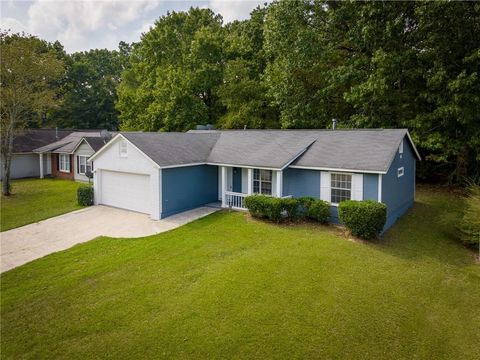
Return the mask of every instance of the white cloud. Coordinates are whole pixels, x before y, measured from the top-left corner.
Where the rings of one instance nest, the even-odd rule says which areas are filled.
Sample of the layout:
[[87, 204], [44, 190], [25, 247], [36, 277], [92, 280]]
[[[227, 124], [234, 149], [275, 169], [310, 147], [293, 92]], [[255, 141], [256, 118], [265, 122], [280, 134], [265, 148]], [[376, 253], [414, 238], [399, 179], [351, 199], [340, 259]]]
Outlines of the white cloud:
[[210, 7], [214, 12], [221, 13], [226, 23], [236, 19], [246, 19], [254, 8], [263, 3], [267, 0], [196, 0], [182, 1], [160, 0], [72, 0], [31, 0], [27, 2], [2, 2], [2, 16], [0, 22], [1, 29], [10, 29], [14, 32], [26, 32], [50, 41], [59, 40], [64, 46], [67, 52], [81, 51], [93, 48], [104, 48], [115, 49], [121, 40], [128, 42], [138, 41], [142, 33], [147, 32], [157, 18], [165, 14], [168, 10], [185, 11], [191, 6]]
[[259, 5], [263, 5], [265, 2], [269, 2], [272, 0], [210, 0], [209, 6], [213, 11], [217, 13], [221, 13], [225, 23], [227, 23], [236, 20], [243, 20], [248, 18], [251, 11]]
[[[15, 31], [25, 31], [51, 41], [58, 40], [63, 44], [68, 52], [83, 50], [90, 48], [101, 47], [115, 48], [121, 38], [116, 39], [116, 32], [120, 29], [143, 17], [148, 12], [156, 8], [160, 2], [149, 0], [123, 1], [94, 1], [90, 0], [78, 1], [60, 1], [34, 0], [29, 7], [26, 18], [23, 23], [13, 18], [1, 18], [2, 28], [9, 28]], [[134, 39], [124, 39], [130, 42]], [[105, 41], [111, 39], [112, 43]]]

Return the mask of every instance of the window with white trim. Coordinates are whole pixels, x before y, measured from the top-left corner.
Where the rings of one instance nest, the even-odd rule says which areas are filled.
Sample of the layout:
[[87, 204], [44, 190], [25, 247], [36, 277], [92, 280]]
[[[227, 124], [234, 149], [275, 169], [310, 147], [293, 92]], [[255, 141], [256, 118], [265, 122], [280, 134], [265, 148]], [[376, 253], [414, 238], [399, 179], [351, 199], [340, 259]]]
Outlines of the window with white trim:
[[253, 178], [253, 193], [259, 193], [267, 195], [272, 195], [272, 170], [254, 169]]
[[125, 140], [121, 140], [119, 144], [119, 151], [120, 157], [127, 157], [127, 142]]
[[64, 172], [70, 172], [70, 155], [68, 154], [59, 154], [59, 171]]
[[85, 175], [87, 171], [92, 172], [93, 168], [92, 167], [92, 163], [87, 162], [88, 156], [78, 156], [79, 164], [78, 172], [81, 174]]
[[400, 177], [404, 175], [404, 167], [401, 167], [397, 169], [397, 176]]
[[341, 202], [345, 200], [350, 200], [352, 192], [352, 174], [331, 173], [331, 203], [335, 204], [339, 204]]

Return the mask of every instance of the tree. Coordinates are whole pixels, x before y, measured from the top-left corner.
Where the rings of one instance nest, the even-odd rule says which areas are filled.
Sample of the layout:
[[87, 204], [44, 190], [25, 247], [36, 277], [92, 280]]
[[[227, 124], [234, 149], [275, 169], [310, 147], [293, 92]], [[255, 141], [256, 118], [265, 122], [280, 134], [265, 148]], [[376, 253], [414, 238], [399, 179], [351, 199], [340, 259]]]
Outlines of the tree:
[[250, 19], [242, 21], [236, 21], [226, 26], [225, 30], [224, 49], [226, 61], [223, 82], [218, 91], [220, 101], [227, 111], [218, 121], [217, 126], [224, 128], [242, 128], [246, 126], [250, 128], [278, 128], [278, 111], [272, 104], [267, 95], [267, 88], [262, 78], [266, 65], [266, 59], [263, 47], [263, 40], [264, 20], [267, 8], [259, 8], [252, 11]]
[[121, 128], [125, 130], [164, 131], [183, 131], [193, 128], [196, 124], [215, 123], [223, 110], [217, 96], [217, 89], [223, 79], [223, 38], [222, 17], [207, 9], [192, 8], [187, 12], [172, 12], [160, 18], [149, 32], [143, 35], [141, 41], [133, 47], [131, 58], [131, 68], [123, 72], [118, 94], [117, 108], [120, 112]]
[[1, 63], [0, 67], [1, 81], [1, 136], [2, 140], [1, 152], [4, 174], [2, 191], [4, 195], [10, 195], [10, 168], [12, 156], [14, 136], [24, 128], [33, 114], [40, 114], [57, 105], [59, 101], [53, 84], [65, 73], [63, 63], [56, 57], [56, 52], [51, 45], [33, 36], [22, 34], [10, 34], [3, 32], [0, 36]]
[[62, 106], [52, 114], [49, 122], [64, 128], [106, 128], [115, 131], [118, 127], [118, 113], [114, 106], [117, 99], [117, 89], [122, 71], [126, 70], [131, 45], [121, 42], [119, 46], [119, 51], [110, 51], [106, 49], [96, 49], [85, 52], [79, 52], [69, 55], [65, 55], [66, 73], [61, 85], [62, 96], [64, 100]]

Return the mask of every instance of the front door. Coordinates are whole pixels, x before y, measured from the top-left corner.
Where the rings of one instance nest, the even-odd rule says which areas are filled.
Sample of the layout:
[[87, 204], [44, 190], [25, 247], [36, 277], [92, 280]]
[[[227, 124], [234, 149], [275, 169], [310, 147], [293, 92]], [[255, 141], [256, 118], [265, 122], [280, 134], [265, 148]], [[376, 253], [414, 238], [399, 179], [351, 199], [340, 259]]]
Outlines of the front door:
[[242, 191], [242, 169], [240, 168], [234, 167], [233, 170], [233, 182], [232, 191], [234, 192], [241, 193]]

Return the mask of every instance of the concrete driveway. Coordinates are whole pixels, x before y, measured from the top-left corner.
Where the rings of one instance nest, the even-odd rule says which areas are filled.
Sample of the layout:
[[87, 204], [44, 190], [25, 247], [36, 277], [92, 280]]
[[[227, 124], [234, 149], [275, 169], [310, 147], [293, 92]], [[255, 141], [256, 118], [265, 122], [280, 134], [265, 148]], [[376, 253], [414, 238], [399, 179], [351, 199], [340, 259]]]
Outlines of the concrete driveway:
[[142, 237], [170, 230], [212, 213], [219, 209], [203, 207], [181, 213], [159, 221], [151, 220], [147, 215], [120, 209], [103, 206], [93, 206], [84, 209], [69, 213], [0, 233], [0, 249], [1, 261], [0, 272], [3, 272], [44, 256], [51, 253], [67, 249], [79, 243], [85, 242], [102, 235], [113, 237]]

